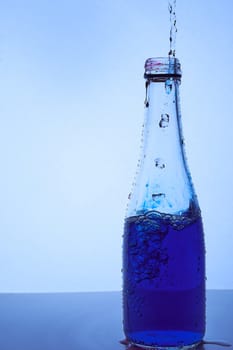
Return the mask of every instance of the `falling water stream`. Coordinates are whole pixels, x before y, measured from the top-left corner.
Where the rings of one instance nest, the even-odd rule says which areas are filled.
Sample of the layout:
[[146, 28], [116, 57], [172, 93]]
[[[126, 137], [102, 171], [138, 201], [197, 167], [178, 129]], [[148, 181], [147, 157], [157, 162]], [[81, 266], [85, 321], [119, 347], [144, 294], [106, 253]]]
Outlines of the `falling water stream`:
[[168, 56], [171, 57], [175, 57], [176, 34], [177, 33], [176, 20], [176, 0], [169, 0], [168, 3], [168, 8], [170, 16], [170, 34], [169, 39], [170, 45], [170, 49], [168, 53]]

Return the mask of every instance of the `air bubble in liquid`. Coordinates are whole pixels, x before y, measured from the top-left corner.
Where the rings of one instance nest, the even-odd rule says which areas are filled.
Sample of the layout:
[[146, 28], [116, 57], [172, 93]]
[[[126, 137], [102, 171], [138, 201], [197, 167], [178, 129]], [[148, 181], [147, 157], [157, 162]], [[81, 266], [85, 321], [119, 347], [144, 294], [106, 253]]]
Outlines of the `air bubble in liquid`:
[[160, 169], [166, 168], [165, 167], [165, 165], [160, 158], [157, 158], [153, 161], [155, 162], [155, 166]]
[[159, 124], [159, 125], [161, 128], [165, 128], [168, 127], [169, 123], [169, 119], [170, 119], [169, 115], [166, 113], [162, 114], [161, 113], [161, 118]]

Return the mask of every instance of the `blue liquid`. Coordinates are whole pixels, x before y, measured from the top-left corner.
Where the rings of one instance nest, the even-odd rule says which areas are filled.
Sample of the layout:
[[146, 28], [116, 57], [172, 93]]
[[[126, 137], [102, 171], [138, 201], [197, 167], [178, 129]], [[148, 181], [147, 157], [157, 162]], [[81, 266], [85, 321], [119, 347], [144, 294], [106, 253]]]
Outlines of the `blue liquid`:
[[154, 211], [144, 215], [136, 216], [126, 219], [125, 224], [123, 251], [123, 297], [124, 319], [124, 331], [127, 339], [134, 344], [163, 347], [189, 345], [200, 342], [203, 338], [205, 330], [205, 256], [204, 237], [201, 216], [191, 217], [187, 215], [177, 215], [161, 214]]

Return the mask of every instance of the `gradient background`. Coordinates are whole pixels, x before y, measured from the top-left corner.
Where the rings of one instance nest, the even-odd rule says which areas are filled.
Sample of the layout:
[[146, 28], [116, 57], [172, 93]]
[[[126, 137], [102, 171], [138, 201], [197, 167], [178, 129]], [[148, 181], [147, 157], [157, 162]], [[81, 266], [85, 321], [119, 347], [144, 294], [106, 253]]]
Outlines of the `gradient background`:
[[[169, 49], [169, 18], [167, 1], [137, 0], [51, 0], [7, 0], [0, 3], [0, 292], [33, 292], [119, 290], [121, 286], [121, 244], [125, 209], [138, 158], [145, 95], [143, 73], [144, 59], [153, 56], [166, 56]], [[233, 97], [232, 90], [233, 68], [232, 60], [233, 48], [233, 4], [232, 0], [212, 1], [196, 1], [177, 0], [177, 56], [182, 63], [183, 75], [181, 90], [181, 102], [184, 134], [189, 165], [202, 211], [206, 237], [208, 288], [233, 288], [233, 238], [232, 187], [233, 171]]]

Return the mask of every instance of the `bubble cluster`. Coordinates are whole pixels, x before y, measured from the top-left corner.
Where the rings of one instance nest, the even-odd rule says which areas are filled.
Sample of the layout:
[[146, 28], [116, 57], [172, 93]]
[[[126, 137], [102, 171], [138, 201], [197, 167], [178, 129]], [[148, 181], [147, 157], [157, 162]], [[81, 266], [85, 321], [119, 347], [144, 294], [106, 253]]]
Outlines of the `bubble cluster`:
[[[127, 233], [127, 237], [129, 256], [127, 257], [128, 261], [127, 265], [134, 271], [134, 283], [130, 283], [133, 287], [131, 291], [127, 291], [132, 294], [135, 287], [135, 283], [139, 283], [144, 280], [149, 280], [159, 278], [161, 270], [168, 262], [169, 257], [166, 248], [163, 247], [163, 242], [169, 231], [170, 227], [176, 230], [181, 230], [186, 226], [196, 221], [200, 214], [201, 213], [197, 210], [196, 215], [189, 216], [190, 212], [180, 215], [164, 214], [154, 210], [142, 215], [128, 218], [125, 222], [125, 233]], [[152, 195], [155, 199], [166, 196], [162, 193]]]
[[133, 269], [134, 270], [135, 282], [138, 283], [144, 280], [150, 280], [159, 277], [160, 273], [161, 266], [167, 263], [168, 259], [168, 256], [165, 249], [162, 248], [162, 242], [164, 238], [168, 232], [168, 225], [164, 224], [162, 219], [157, 216], [155, 221], [153, 216], [147, 215], [142, 215], [133, 220], [127, 221], [125, 225], [130, 225], [131, 226], [130, 230], [126, 230], [130, 236], [128, 238], [129, 250], [130, 254], [129, 258], [129, 262]]

